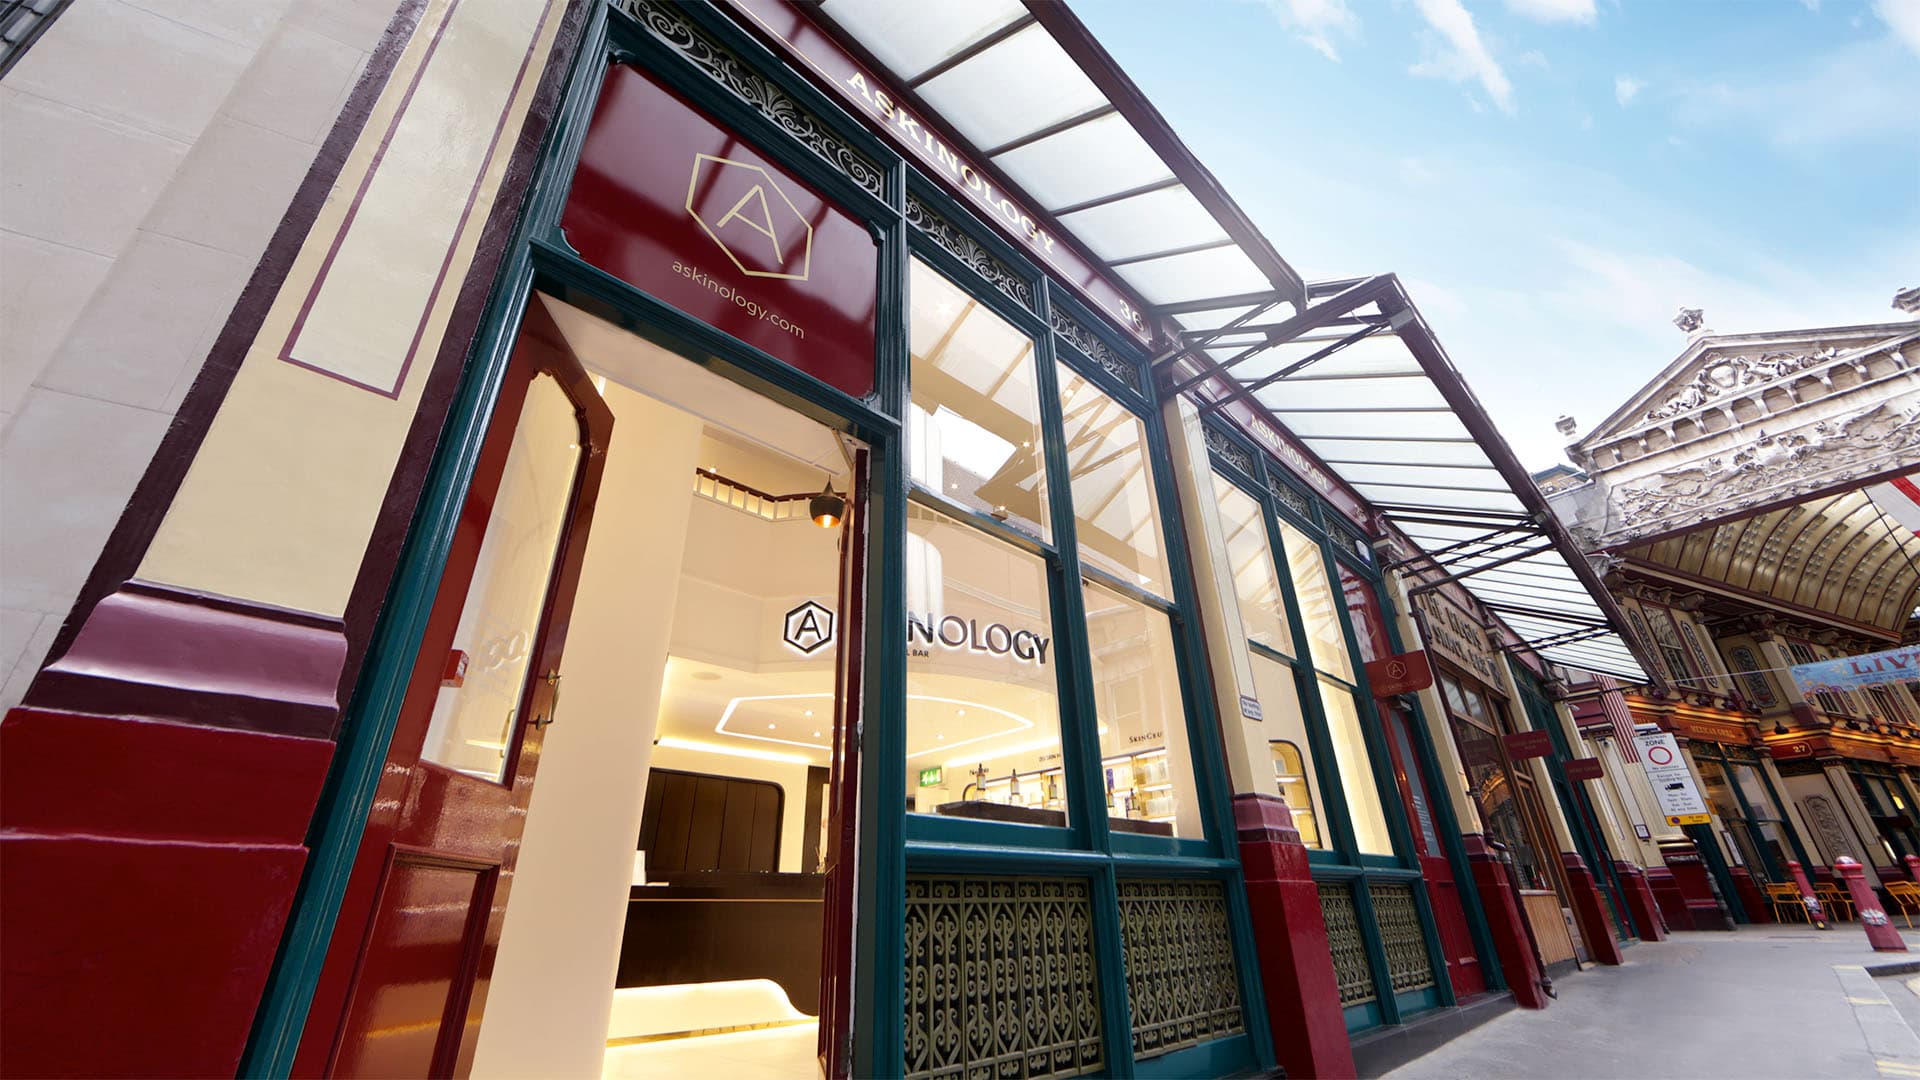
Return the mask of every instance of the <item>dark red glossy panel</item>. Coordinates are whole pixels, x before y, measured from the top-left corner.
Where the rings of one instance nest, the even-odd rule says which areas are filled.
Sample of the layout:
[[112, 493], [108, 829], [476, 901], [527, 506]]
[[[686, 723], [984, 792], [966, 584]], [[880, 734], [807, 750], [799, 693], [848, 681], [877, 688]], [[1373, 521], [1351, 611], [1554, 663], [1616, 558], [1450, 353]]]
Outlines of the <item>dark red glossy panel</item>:
[[1356, 1074], [1319, 897], [1306, 853], [1283, 800], [1273, 795], [1243, 794], [1234, 796], [1234, 810], [1260, 974], [1278, 1060], [1289, 1076], [1348, 1077]]
[[878, 268], [876, 240], [868, 228], [681, 97], [632, 67], [614, 66], [608, 72], [561, 221], [569, 243], [591, 264], [857, 398], [873, 392]]
[[10, 830], [0, 837], [0, 949], [0, 1068], [7, 1076], [233, 1076], [302, 870], [304, 851], [300, 846], [163, 843], [98, 837], [50, 836]]
[[1525, 917], [1505, 863], [1480, 834], [1463, 834], [1461, 839], [1474, 877], [1474, 881], [1508, 988], [1519, 1006], [1532, 1009], [1546, 1008], [1547, 1000], [1540, 984], [1541, 972]]
[[1615, 860], [1614, 865], [1637, 936], [1644, 941], [1661, 941], [1667, 938], [1667, 927], [1649, 882], [1647, 873], [1635, 864], [1622, 860]]
[[1485, 971], [1475, 948], [1457, 883], [1444, 859], [1422, 857], [1421, 865], [1428, 882], [1430, 899], [1450, 979], [1457, 999], [1463, 999], [1485, 991], [1487, 987]]
[[352, 1002], [339, 1053], [331, 1069], [335, 1075], [388, 1077], [446, 1075], [448, 1061], [458, 1052], [459, 1032], [465, 1018], [465, 978], [480, 965], [498, 866], [459, 863], [408, 852], [397, 852], [382, 883], [378, 914], [367, 942], [366, 961], [356, 979]]
[[0, 722], [0, 820], [8, 829], [123, 835], [130, 839], [300, 843], [307, 829], [335, 746], [331, 741], [156, 721], [69, 714], [21, 707]]
[[1603, 964], [1616, 965], [1623, 963], [1623, 956], [1606, 913], [1595, 875], [1577, 853], [1562, 852], [1561, 856], [1581, 935], [1591, 959]]

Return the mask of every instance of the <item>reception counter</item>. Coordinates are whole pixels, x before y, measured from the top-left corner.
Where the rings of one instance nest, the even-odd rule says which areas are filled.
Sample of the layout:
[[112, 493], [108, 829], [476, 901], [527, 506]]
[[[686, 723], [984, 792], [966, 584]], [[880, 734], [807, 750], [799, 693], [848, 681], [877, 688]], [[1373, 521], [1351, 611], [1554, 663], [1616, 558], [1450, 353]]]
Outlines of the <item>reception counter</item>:
[[691, 872], [664, 875], [660, 882], [631, 888], [616, 983], [619, 988], [770, 978], [785, 990], [794, 1007], [810, 1015], [818, 1012], [824, 876], [810, 874]]

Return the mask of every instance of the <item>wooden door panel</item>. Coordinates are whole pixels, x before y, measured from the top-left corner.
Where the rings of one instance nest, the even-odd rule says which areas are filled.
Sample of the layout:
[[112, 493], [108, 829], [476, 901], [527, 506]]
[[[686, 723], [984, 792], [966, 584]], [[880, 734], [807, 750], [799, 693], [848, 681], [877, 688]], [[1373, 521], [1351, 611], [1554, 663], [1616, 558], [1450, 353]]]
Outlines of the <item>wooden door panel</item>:
[[445, 1062], [456, 1054], [468, 1004], [466, 983], [480, 965], [500, 865], [452, 859], [434, 853], [395, 849], [381, 885], [377, 913], [362, 951], [365, 961], [355, 979], [351, 1008], [331, 1073], [336, 1075], [379, 1077], [443, 1075]]

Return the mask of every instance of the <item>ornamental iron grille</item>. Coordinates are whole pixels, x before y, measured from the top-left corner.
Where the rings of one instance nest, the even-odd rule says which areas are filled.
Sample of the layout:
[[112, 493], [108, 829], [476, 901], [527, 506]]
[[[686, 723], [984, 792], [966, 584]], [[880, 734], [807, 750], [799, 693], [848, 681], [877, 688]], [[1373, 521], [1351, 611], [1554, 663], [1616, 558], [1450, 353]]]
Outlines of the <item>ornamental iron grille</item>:
[[650, 0], [617, 0], [616, 6], [639, 21], [654, 37], [676, 52], [803, 145], [872, 194], [884, 197], [884, 173], [880, 167], [833, 134], [825, 123], [794, 100], [770, 80], [755, 72], [746, 62], [688, 21], [674, 6]]
[[1244, 1031], [1238, 977], [1224, 891], [1220, 882], [1203, 880], [1119, 880], [1117, 884], [1135, 1057], [1144, 1058]]
[[1255, 475], [1254, 462], [1252, 454], [1229, 438], [1225, 433], [1209, 425], [1202, 428], [1206, 443], [1212, 454], [1222, 462], [1246, 476], [1251, 477]]
[[1100, 1071], [1104, 1063], [1090, 888], [1084, 879], [914, 876], [907, 879], [904, 936], [904, 1075], [909, 1078], [1010, 1078], [1071, 1076]]
[[1138, 368], [1077, 320], [1055, 306], [1050, 311], [1050, 323], [1060, 338], [1098, 364], [1110, 375], [1132, 389], [1137, 390], [1141, 388]]
[[1309, 521], [1313, 520], [1310, 498], [1277, 477], [1273, 475], [1270, 479], [1269, 487], [1279, 502], [1291, 510], [1302, 519]]
[[1336, 976], [1341, 1005], [1346, 1007], [1377, 1000], [1377, 990], [1356, 910], [1353, 887], [1348, 883], [1318, 882], [1317, 886]]
[[1370, 887], [1376, 921], [1379, 928], [1393, 990], [1397, 994], [1434, 987], [1436, 980], [1411, 885], [1403, 884], [1373, 883]]
[[986, 247], [964, 230], [926, 205], [917, 195], [909, 191], [905, 215], [907, 222], [1004, 294], [1029, 310], [1034, 306], [1033, 285], [1029, 280], [990, 252]]

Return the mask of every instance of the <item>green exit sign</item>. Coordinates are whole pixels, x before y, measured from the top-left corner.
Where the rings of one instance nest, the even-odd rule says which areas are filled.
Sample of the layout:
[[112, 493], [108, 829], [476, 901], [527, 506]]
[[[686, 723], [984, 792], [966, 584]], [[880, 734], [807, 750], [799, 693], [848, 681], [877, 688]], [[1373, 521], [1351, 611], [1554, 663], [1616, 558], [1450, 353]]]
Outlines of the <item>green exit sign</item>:
[[943, 769], [939, 767], [932, 767], [919, 770], [918, 777], [918, 787], [927, 787], [940, 786], [943, 782]]

